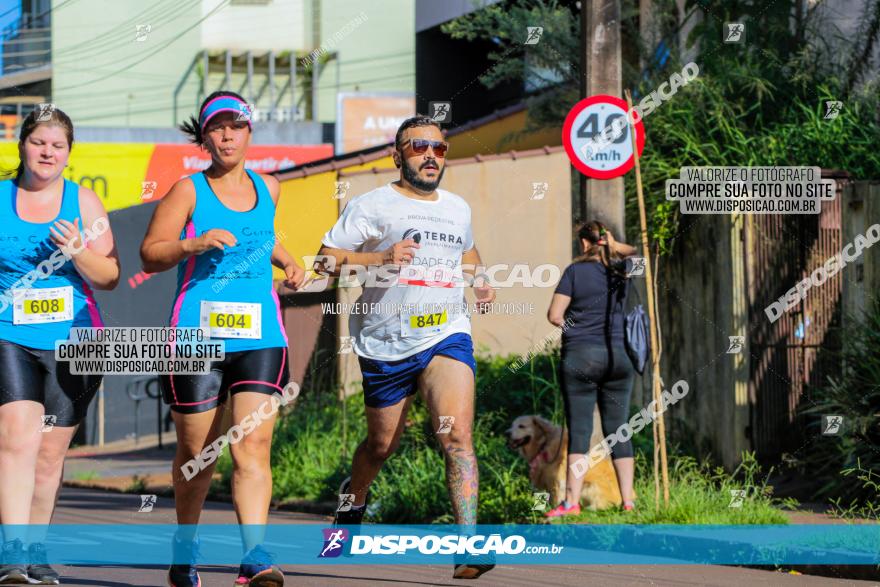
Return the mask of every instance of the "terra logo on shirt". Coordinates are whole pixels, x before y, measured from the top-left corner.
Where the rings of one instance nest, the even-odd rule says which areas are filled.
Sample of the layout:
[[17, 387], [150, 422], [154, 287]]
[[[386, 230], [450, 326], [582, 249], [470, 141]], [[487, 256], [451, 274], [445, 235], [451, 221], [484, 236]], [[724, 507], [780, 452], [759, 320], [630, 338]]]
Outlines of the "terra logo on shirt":
[[445, 243], [460, 245], [463, 243], [462, 237], [451, 233], [447, 233], [428, 231], [421, 231], [417, 229], [411, 228], [404, 232], [402, 240], [412, 239], [415, 243], [419, 243], [424, 240], [433, 242], [430, 244]]

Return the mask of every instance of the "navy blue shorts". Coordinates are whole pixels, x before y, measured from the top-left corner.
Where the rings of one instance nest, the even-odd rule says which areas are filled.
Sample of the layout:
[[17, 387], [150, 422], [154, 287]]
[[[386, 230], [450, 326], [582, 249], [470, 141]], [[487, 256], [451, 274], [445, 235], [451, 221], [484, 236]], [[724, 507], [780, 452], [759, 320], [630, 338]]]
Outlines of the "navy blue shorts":
[[407, 396], [416, 394], [418, 377], [435, 355], [447, 356], [467, 364], [476, 376], [476, 367], [471, 336], [464, 333], [454, 333], [433, 346], [403, 359], [394, 361], [383, 361], [358, 357], [363, 377], [364, 400], [367, 406], [373, 408], [383, 408], [396, 404]]

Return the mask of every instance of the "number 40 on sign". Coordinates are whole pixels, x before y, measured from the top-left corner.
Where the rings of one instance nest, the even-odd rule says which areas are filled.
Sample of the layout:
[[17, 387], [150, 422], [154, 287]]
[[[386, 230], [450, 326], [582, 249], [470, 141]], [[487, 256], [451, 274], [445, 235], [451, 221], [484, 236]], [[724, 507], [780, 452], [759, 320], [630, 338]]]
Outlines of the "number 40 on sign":
[[[562, 138], [565, 149], [573, 165], [586, 176], [597, 179], [611, 179], [625, 174], [634, 166], [634, 162], [630, 126], [626, 121], [627, 105], [624, 100], [608, 95], [595, 95], [579, 101], [568, 114], [563, 127]], [[644, 149], [645, 133], [643, 124], [640, 119], [634, 126], [636, 134], [636, 140], [640, 158]], [[616, 124], [622, 125], [621, 132], [616, 136], [611, 132], [612, 124], [617, 120], [621, 121]]]

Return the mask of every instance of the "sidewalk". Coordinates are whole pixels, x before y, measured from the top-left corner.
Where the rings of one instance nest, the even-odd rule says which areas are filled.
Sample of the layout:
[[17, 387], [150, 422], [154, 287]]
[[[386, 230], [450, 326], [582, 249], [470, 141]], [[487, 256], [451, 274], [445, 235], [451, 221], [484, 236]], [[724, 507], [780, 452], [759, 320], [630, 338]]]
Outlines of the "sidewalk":
[[165, 433], [163, 437], [163, 448], [158, 448], [158, 435], [143, 435], [136, 444], [133, 438], [107, 443], [104, 447], [90, 446], [82, 446], [71, 449], [66, 460], [63, 482], [65, 486], [73, 487], [101, 489], [120, 492], [140, 492], [145, 491], [161, 495], [170, 495], [172, 489], [171, 466], [176, 447], [173, 434]]
[[[94, 489], [124, 493], [153, 494], [167, 497], [173, 495], [171, 470], [176, 448], [176, 442], [167, 442], [168, 435], [163, 435], [164, 447], [158, 448], [157, 435], [148, 435], [141, 438], [137, 444], [132, 438], [111, 443], [103, 447], [87, 446], [70, 449], [65, 465], [63, 483], [65, 487], [84, 489]], [[335, 502], [292, 501], [272, 504], [276, 510], [329, 515], [335, 506]], [[209, 494], [209, 500], [220, 502], [231, 502], [231, 495]], [[213, 479], [219, 479], [220, 475], [216, 472]]]

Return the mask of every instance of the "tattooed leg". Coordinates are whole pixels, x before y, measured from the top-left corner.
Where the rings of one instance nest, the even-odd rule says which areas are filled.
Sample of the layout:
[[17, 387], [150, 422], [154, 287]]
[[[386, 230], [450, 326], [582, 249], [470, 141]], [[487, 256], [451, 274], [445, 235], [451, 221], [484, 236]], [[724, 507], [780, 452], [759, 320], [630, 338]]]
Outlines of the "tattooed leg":
[[472, 431], [474, 412], [474, 373], [466, 363], [438, 354], [431, 361], [420, 377], [420, 387], [432, 416], [432, 421], [437, 438], [444, 450], [446, 465], [446, 478], [454, 516], [457, 523], [464, 526], [474, 526], [477, 520], [478, 486], [478, 469], [472, 441]]
[[456, 443], [448, 442], [445, 447], [446, 455], [446, 476], [453, 513], [456, 523], [465, 527], [471, 527], [476, 526], [478, 497], [478, 470], [476, 456], [470, 443], [465, 446]]

